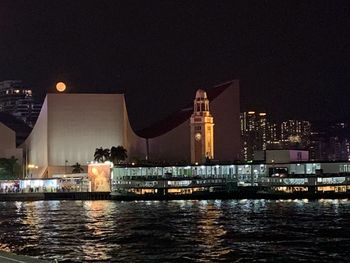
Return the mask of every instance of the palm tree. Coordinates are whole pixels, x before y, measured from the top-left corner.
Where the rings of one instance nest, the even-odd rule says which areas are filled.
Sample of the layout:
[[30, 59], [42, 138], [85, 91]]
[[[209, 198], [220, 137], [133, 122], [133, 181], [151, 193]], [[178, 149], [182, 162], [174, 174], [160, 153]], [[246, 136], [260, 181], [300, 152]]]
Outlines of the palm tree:
[[84, 171], [84, 170], [78, 162], [77, 163], [71, 166], [73, 168], [72, 173], [80, 173]]
[[115, 147], [114, 146], [111, 148], [110, 155], [110, 159], [113, 163], [114, 164], [121, 163], [121, 162], [126, 160], [128, 156], [127, 155], [127, 151], [123, 146], [119, 146]]
[[94, 155], [94, 160], [98, 162], [103, 162], [107, 160], [109, 160], [110, 156], [110, 150], [106, 148], [107, 149], [103, 149], [101, 146], [100, 148], [96, 148]]
[[0, 158], [0, 178], [3, 179], [15, 179], [19, 177], [20, 175], [20, 167], [18, 163], [17, 164], [17, 159], [13, 156], [10, 158]]

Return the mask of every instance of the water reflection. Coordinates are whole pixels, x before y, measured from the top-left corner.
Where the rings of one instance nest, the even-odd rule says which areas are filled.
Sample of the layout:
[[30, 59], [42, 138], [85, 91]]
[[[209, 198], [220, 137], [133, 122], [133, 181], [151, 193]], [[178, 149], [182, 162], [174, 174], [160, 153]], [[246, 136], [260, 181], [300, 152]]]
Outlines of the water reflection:
[[229, 253], [231, 249], [223, 243], [223, 237], [226, 233], [224, 226], [220, 224], [220, 219], [222, 216], [221, 201], [215, 201], [214, 203], [211, 201], [207, 202], [205, 201], [200, 203], [201, 209], [200, 217], [197, 223], [198, 231], [199, 229], [197, 238], [202, 241], [202, 251], [200, 257], [206, 259], [210, 262], [217, 260]]
[[39, 257], [45, 259], [57, 258], [62, 262], [181, 262], [215, 262], [219, 261], [232, 262], [278, 261], [337, 262], [346, 262], [349, 257], [350, 237], [350, 200], [325, 200], [320, 201], [300, 200], [249, 200], [167, 201], [124, 202], [102, 201], [51, 201], [29, 202], [0, 202], [0, 249]]

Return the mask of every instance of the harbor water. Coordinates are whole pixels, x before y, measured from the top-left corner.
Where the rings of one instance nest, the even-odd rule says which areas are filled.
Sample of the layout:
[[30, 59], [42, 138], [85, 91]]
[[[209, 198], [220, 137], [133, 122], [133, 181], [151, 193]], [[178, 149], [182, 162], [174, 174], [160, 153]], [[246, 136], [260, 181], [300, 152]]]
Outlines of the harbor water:
[[316, 201], [304, 200], [233, 200], [142, 201], [124, 202], [107, 200], [101, 201], [44, 201], [22, 202], [0, 202], [0, 250], [26, 255], [48, 260], [56, 259], [60, 262], [277, 262], [281, 261], [326, 262], [349, 262], [350, 254], [350, 200], [346, 199], [337, 200], [325, 199]]

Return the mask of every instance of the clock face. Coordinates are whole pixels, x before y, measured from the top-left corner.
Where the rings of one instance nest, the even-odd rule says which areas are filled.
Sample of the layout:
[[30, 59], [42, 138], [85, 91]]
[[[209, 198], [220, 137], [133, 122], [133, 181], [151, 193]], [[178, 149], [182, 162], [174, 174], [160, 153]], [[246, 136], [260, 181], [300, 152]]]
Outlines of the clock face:
[[196, 133], [195, 135], [195, 139], [196, 141], [200, 141], [201, 139], [201, 133]]

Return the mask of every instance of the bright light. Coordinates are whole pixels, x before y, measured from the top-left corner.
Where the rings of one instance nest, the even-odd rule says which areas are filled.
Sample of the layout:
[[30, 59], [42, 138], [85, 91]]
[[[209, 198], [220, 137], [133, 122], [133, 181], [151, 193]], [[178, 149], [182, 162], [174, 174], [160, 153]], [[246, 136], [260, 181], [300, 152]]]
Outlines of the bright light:
[[109, 161], [105, 161], [104, 164], [106, 164], [110, 166], [110, 168], [113, 168], [114, 164], [113, 166], [113, 162]]
[[64, 92], [66, 90], [66, 86], [65, 83], [61, 82], [58, 82], [56, 85], [56, 90], [60, 92]]

